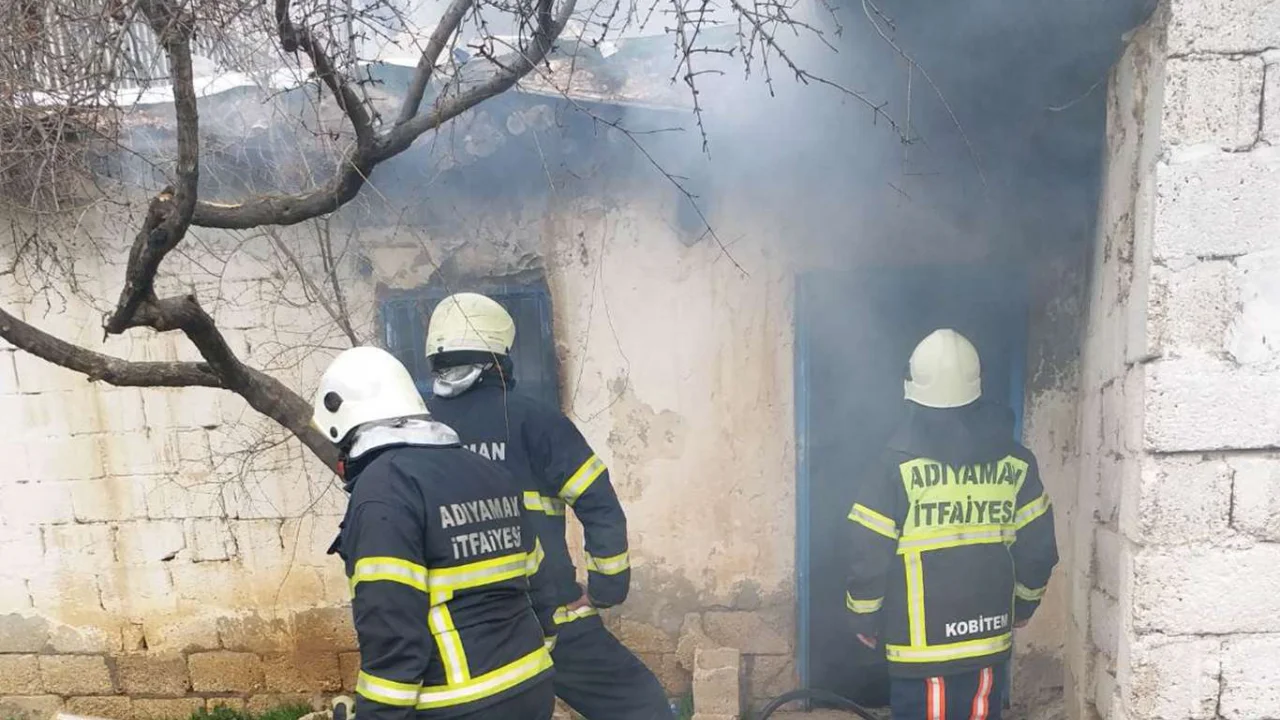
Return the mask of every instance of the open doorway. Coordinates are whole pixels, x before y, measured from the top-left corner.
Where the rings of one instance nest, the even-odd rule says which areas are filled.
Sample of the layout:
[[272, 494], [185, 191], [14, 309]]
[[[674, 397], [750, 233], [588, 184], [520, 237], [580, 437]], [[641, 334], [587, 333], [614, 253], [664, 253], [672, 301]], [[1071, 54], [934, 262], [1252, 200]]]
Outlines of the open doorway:
[[911, 351], [919, 340], [938, 327], [953, 327], [975, 343], [983, 361], [984, 399], [1010, 406], [1015, 414], [1015, 433], [1021, 435], [1027, 318], [1025, 274], [1021, 268], [976, 265], [871, 267], [851, 271], [815, 271], [797, 276], [795, 307], [796, 341], [797, 505], [798, 669], [803, 687], [833, 691], [867, 705], [882, 706], [888, 703], [887, 673], [881, 653], [864, 648], [849, 631], [843, 596], [848, 558], [846, 517], [855, 488], [881, 460], [882, 451], [903, 410], [902, 383]]

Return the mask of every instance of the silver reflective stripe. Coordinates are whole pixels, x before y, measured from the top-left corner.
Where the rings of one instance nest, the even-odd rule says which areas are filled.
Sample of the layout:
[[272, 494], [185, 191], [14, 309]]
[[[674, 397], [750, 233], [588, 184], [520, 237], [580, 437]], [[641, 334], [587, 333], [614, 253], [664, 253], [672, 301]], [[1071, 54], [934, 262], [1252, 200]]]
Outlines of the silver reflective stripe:
[[502, 558], [451, 568], [442, 568], [433, 570], [428, 579], [428, 588], [433, 592], [462, 589], [499, 581], [515, 576], [523, 576], [527, 573], [528, 553], [520, 553]]
[[899, 535], [896, 525], [891, 519], [860, 504], [855, 504], [848, 515], [849, 520], [856, 522], [873, 531], [892, 539], [896, 539]]
[[1047, 495], [1043, 494], [1016, 512], [1014, 523], [1016, 528], [1020, 529], [1045, 512], [1048, 508], [1050, 503]]
[[523, 502], [526, 509], [535, 512], [540, 512], [547, 515], [556, 516], [564, 515], [566, 512], [566, 503], [558, 498], [543, 496], [534, 491], [525, 491], [523, 495]]
[[1012, 531], [1001, 529], [991, 529], [991, 530], [963, 532], [913, 539], [909, 536], [905, 537], [899, 542], [898, 551], [902, 553], [927, 549], [937, 547], [947, 547], [967, 544], [990, 543], [1006, 541], [1013, 541], [1015, 536]]
[[361, 695], [370, 700], [388, 705], [403, 707], [410, 707], [416, 704], [421, 690], [419, 685], [390, 681], [376, 677], [360, 671], [356, 691]]

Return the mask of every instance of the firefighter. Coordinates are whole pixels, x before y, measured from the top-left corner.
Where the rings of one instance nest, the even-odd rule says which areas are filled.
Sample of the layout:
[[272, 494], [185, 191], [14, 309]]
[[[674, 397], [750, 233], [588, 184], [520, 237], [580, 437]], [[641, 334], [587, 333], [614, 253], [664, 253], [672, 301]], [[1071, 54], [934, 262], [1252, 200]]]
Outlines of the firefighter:
[[1025, 625], [1037, 609], [1057, 559], [1053, 513], [1032, 453], [1013, 439], [1012, 414], [1008, 409], [981, 402], [980, 360], [974, 345], [952, 329], [939, 329], [921, 341], [912, 354], [904, 389], [908, 413], [888, 444], [885, 460], [859, 488], [850, 512], [853, 558], [845, 600], [859, 641], [871, 648], [882, 647], [889, 664], [891, 706], [894, 720], [1000, 720], [1013, 628]]
[[[653, 673], [603, 626], [598, 610], [622, 604], [628, 593], [630, 578], [626, 519], [605, 466], [570, 420], [557, 409], [514, 392], [510, 352], [516, 335], [512, 317], [494, 300], [475, 293], [459, 293], [442, 300], [430, 318], [425, 349], [433, 371], [433, 389], [428, 402], [433, 415], [457, 430], [464, 446], [505, 466], [516, 476], [523, 491], [524, 504], [546, 552], [547, 591], [534, 594], [535, 609], [559, 628], [552, 654], [556, 664], [555, 693], [588, 720], [665, 720], [673, 717], [665, 692]], [[571, 508], [585, 530], [586, 591], [579, 584], [566, 542], [566, 511]]]
[[528, 577], [540, 573], [542, 550], [528, 524], [514, 480], [507, 472], [461, 448], [455, 432], [432, 419], [406, 368], [389, 353], [373, 347], [357, 347], [341, 353], [324, 373], [314, 400], [314, 425], [339, 447], [349, 505], [331, 552], [342, 557], [351, 586], [354, 621], [361, 657], [354, 713], [363, 720], [428, 720], [436, 718], [548, 720], [554, 709], [553, 669], [544, 629], [530, 606]]

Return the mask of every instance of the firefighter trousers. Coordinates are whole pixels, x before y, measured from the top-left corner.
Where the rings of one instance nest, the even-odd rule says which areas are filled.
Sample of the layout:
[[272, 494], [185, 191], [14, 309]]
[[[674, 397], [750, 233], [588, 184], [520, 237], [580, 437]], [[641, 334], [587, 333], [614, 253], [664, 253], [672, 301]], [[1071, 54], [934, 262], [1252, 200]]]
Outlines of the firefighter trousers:
[[458, 716], [451, 720], [552, 720], [555, 704], [555, 689], [552, 681], [548, 680], [539, 683], [526, 691], [477, 711]]
[[965, 673], [921, 679], [891, 679], [890, 702], [893, 720], [1001, 720], [1004, 688], [1007, 679], [1006, 666], [1004, 663]]
[[598, 617], [589, 617], [569, 624], [561, 628], [552, 656], [555, 667], [555, 694], [587, 720], [675, 720], [665, 691], [656, 677], [646, 666], [605, 628]]

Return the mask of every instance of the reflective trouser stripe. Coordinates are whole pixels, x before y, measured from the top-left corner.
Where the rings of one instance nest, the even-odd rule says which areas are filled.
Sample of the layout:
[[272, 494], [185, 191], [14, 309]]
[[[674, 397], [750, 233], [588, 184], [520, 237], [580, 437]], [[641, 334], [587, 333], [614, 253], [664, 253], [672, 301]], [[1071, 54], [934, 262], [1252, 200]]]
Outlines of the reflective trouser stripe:
[[1016, 536], [1011, 528], [995, 525], [971, 527], [963, 531], [943, 533], [921, 534], [912, 534], [903, 536], [898, 545], [897, 553], [918, 552], [970, 545], [987, 544], [1002, 542], [1013, 542]]
[[420, 684], [402, 683], [379, 678], [361, 671], [358, 676], [356, 692], [367, 699], [379, 703], [399, 707], [411, 707], [416, 704], [421, 688]]
[[990, 667], [985, 667], [980, 672], [979, 687], [972, 704], [970, 720], [987, 720], [989, 716], [991, 698], [990, 697], [994, 684], [994, 670]]
[[884, 598], [882, 597], [869, 600], [861, 600], [853, 598], [849, 593], [846, 593], [846, 605], [847, 609], [856, 614], [869, 614], [874, 613], [880, 610], [883, 604]]
[[565, 483], [559, 491], [559, 497], [565, 501], [569, 506], [573, 506], [577, 499], [588, 490], [595, 481], [607, 469], [604, 463], [597, 455], [592, 455]]
[[914, 647], [921, 647], [927, 645], [926, 634], [926, 627], [924, 585], [921, 556], [919, 552], [909, 552], [904, 555], [904, 563], [906, 579], [906, 589], [910, 643]]
[[598, 615], [598, 610], [590, 605], [571, 610], [564, 606], [556, 609], [553, 616], [553, 624], [558, 625], [567, 624], [588, 617]]
[[1025, 586], [1020, 583], [1015, 583], [1014, 592], [1016, 598], [1030, 602], [1037, 602], [1041, 600], [1045, 594], [1047, 588], [1032, 589]]
[[586, 565], [588, 571], [598, 572], [604, 575], [616, 575], [622, 573], [630, 568], [629, 559], [629, 553], [625, 551], [617, 555], [603, 558], [593, 556], [589, 553], [585, 553]]
[[526, 509], [535, 512], [540, 512], [550, 516], [561, 516], [566, 514], [566, 505], [564, 501], [558, 498], [542, 496], [535, 491], [525, 491], [523, 494], [523, 504]]
[[421, 710], [455, 706], [497, 695], [539, 675], [552, 667], [551, 657], [546, 647], [540, 645], [535, 651], [509, 664], [461, 683], [451, 683], [445, 686], [422, 688], [416, 707]]
[[542, 563], [545, 558], [545, 553], [538, 538], [535, 538], [535, 550], [527, 555], [526, 564], [526, 574], [530, 576], [535, 575], [539, 570]]
[[429, 575], [426, 567], [400, 558], [379, 556], [360, 558], [356, 562], [349, 580], [351, 592], [354, 593], [356, 587], [363, 582], [388, 581], [403, 584], [423, 592], [427, 591]]
[[446, 681], [450, 686], [468, 681], [471, 676], [468, 662], [464, 648], [448, 607], [445, 603], [430, 608], [428, 622], [437, 644], [445, 671]]
[[433, 593], [454, 592], [464, 589], [501, 582], [526, 575], [529, 560], [528, 553], [516, 553], [487, 560], [458, 566], [443, 568], [433, 568], [428, 578], [427, 588]]
[[946, 720], [946, 695], [945, 678], [941, 677], [926, 678], [926, 711], [925, 720]]
[[890, 518], [861, 504], [854, 504], [847, 517], [851, 521], [863, 526], [876, 533], [891, 539], [897, 539], [899, 535], [896, 523]]
[[913, 663], [924, 663], [943, 662], [984, 656], [1003, 652], [1011, 648], [1011, 633], [1006, 633], [996, 637], [956, 643], [927, 646], [886, 645], [886, 658], [892, 662]]
[[1016, 529], [1020, 530], [1027, 525], [1048, 511], [1050, 505], [1050, 501], [1046, 493], [1042, 495], [1016, 511], [1014, 521], [1014, 525]]

